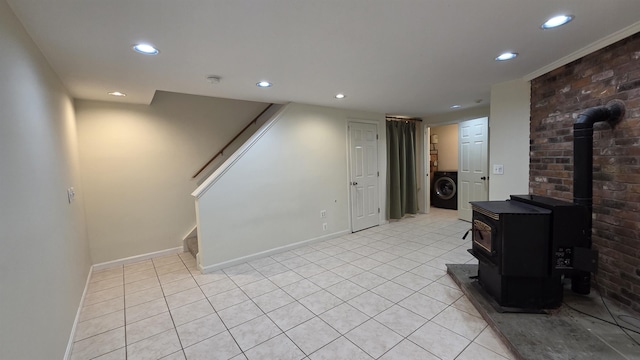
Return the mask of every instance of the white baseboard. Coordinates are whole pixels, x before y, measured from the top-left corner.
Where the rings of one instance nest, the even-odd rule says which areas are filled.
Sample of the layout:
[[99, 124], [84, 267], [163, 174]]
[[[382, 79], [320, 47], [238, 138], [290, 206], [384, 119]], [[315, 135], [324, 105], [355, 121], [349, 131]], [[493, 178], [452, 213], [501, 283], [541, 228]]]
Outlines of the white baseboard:
[[352, 233], [348, 230], [337, 232], [319, 237], [306, 240], [290, 244], [253, 254], [203, 267], [199, 265], [199, 269], [204, 273], [209, 273], [220, 269], [229, 267], [250, 261], [282, 252], [309, 245], [318, 242], [331, 239]]
[[154, 252], [125, 258], [97, 264], [95, 264], [90, 268], [80, 302], [72, 328], [63, 360], [69, 360], [70, 358], [74, 342], [76, 329], [79, 321], [80, 316], [85, 300], [87, 291], [93, 272], [100, 270], [107, 269], [140, 261], [153, 258], [174, 254], [178, 254], [183, 252], [183, 246]]
[[185, 252], [183, 250], [183, 246], [179, 246], [181, 247], [177, 247], [159, 251], [143, 254], [125, 258], [97, 264], [94, 264], [92, 268], [94, 271], [106, 269], [137, 262], [140, 261], [163, 256]]
[[75, 334], [79, 320], [82, 309], [83, 308], [87, 291], [93, 271], [93, 266], [89, 270], [86, 281], [83, 293], [81, 297], [77, 312], [74, 321], [69, 338], [64, 357], [63, 360], [69, 360], [71, 356], [72, 351], [75, 337]]
[[200, 272], [204, 273], [204, 269], [201, 264], [201, 254], [199, 251], [196, 255], [196, 263], [197, 267]]

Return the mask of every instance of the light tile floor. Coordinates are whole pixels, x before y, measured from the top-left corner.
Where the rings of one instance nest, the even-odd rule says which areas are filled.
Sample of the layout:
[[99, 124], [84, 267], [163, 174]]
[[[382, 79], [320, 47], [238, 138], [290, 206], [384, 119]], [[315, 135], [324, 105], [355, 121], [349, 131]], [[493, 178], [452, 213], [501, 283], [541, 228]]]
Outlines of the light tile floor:
[[514, 358], [446, 273], [445, 263], [470, 263], [476, 261], [466, 252], [470, 241], [460, 239], [470, 224], [456, 219], [456, 212], [434, 208], [430, 214], [412, 217], [338, 238], [287, 251], [207, 274], [200, 274], [190, 253], [157, 258], [119, 267], [93, 272], [76, 332], [72, 359], [248, 359], [252, 360], [323, 359], [416, 359], [501, 360]]

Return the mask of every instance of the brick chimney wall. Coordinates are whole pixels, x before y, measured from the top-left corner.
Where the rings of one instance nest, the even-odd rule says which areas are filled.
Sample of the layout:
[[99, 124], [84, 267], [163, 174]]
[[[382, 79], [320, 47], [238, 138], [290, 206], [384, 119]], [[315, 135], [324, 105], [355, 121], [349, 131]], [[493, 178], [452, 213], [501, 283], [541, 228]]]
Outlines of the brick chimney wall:
[[598, 123], [594, 128], [593, 245], [599, 252], [599, 270], [593, 278], [594, 285], [607, 297], [615, 300], [636, 312], [640, 312], [640, 32], [627, 38], [532, 80], [531, 86], [530, 161], [530, 193], [573, 201], [573, 123], [578, 114], [590, 107], [603, 105], [613, 99], [624, 100], [626, 107], [626, 117], [613, 131], [607, 123]]

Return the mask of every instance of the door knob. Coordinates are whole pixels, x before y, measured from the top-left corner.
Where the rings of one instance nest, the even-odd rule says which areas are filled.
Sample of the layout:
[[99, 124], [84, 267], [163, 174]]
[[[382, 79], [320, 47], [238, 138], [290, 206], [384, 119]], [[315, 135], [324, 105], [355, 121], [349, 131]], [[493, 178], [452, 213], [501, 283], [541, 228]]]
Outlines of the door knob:
[[487, 180], [488, 178], [484, 176], [480, 178], [482, 179], [480, 180]]
[[351, 185], [355, 185], [354, 186], [359, 184], [356, 182], [352, 182]]

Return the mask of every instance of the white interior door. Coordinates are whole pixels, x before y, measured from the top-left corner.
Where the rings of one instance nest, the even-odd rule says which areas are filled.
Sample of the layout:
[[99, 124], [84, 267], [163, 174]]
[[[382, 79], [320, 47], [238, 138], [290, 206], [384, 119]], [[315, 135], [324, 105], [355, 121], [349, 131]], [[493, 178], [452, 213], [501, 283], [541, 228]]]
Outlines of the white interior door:
[[378, 166], [378, 146], [377, 125], [373, 124], [352, 122], [349, 124], [350, 154], [350, 183], [352, 232], [379, 225], [379, 214], [378, 181], [379, 177]]
[[463, 220], [471, 221], [472, 217], [472, 210], [469, 201], [481, 201], [488, 200], [488, 118], [484, 117], [459, 123], [459, 159], [458, 182], [458, 217]]

